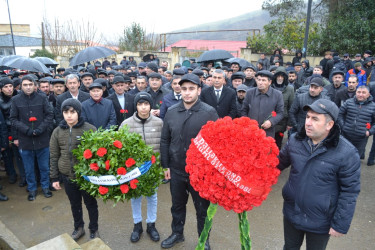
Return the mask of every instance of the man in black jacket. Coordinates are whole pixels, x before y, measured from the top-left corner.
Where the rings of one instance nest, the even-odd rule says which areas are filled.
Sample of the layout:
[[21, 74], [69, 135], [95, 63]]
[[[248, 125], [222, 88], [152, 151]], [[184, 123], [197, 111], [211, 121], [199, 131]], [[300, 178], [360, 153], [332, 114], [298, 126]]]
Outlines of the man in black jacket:
[[345, 89], [344, 81], [345, 73], [342, 71], [337, 70], [337, 71], [332, 72], [332, 84], [328, 85], [327, 84], [324, 88], [327, 90], [327, 94], [326, 95], [334, 102], [336, 98], [337, 93], [342, 89]]
[[18, 92], [14, 89], [12, 80], [8, 78], [2, 78], [0, 81], [0, 86], [1, 90], [0, 97], [0, 108], [4, 118], [7, 127], [7, 131], [8, 135], [12, 137], [10, 141], [14, 142], [10, 144], [2, 151], [2, 155], [8, 176], [9, 176], [9, 183], [14, 184], [17, 180], [17, 175], [14, 166], [13, 156], [15, 158], [20, 175], [19, 186], [22, 187], [26, 186], [26, 181], [25, 172], [22, 160], [18, 148], [18, 138], [15, 129], [12, 129], [11, 123], [9, 119], [10, 114], [11, 102], [12, 98], [17, 95]]
[[236, 98], [236, 92], [232, 89], [228, 87], [224, 86], [225, 80], [225, 72], [219, 69], [216, 69], [213, 74], [213, 86], [207, 88], [203, 90], [200, 96], [200, 100], [211, 106], [215, 108], [220, 118], [222, 118], [226, 116], [230, 116], [231, 118], [235, 118], [237, 113]]
[[[184, 237], [183, 233], [186, 216], [186, 207], [189, 191], [191, 194], [195, 205], [198, 228], [198, 234], [200, 235], [203, 229], [209, 203], [210, 202], [200, 197], [198, 192], [195, 191], [190, 184], [188, 175], [185, 170], [186, 162], [186, 153], [190, 145], [192, 138], [196, 137], [202, 126], [208, 122], [217, 120], [218, 116], [214, 108], [199, 100], [199, 95], [201, 91], [200, 81], [199, 77], [193, 74], [187, 74], [182, 77], [180, 82], [183, 101], [169, 108], [164, 120], [161, 138], [161, 158], [162, 166], [167, 169], [164, 177], [171, 180], [170, 184], [170, 188], [172, 199], [172, 234], [165, 240], [161, 244], [162, 248], [172, 248], [176, 243], [184, 241]], [[208, 240], [204, 249], [210, 249]]]
[[125, 85], [130, 83], [125, 83], [126, 80], [121, 76], [115, 76], [113, 80], [113, 82], [112, 86], [115, 92], [115, 93], [106, 98], [113, 102], [113, 105], [115, 110], [117, 122], [117, 126], [120, 126], [123, 121], [128, 118], [133, 116], [134, 111], [134, 96], [133, 96], [129, 94], [125, 93]]
[[63, 102], [67, 99], [71, 98], [78, 99], [81, 103], [86, 100], [90, 98], [89, 94], [78, 89], [80, 85], [78, 76], [74, 74], [69, 74], [71, 75], [66, 76], [65, 81], [66, 79], [66, 86], [68, 90], [68, 91], [58, 96], [57, 95], [56, 106], [54, 112], [56, 124], [58, 125], [63, 118], [61, 111], [61, 106]]
[[52, 194], [49, 189], [49, 138], [50, 131], [47, 129], [52, 126], [53, 118], [53, 112], [47, 98], [44, 94], [40, 94], [35, 91], [36, 84], [33, 78], [29, 76], [24, 76], [21, 81], [22, 92], [18, 95], [13, 97], [11, 106], [10, 119], [13, 127], [17, 130], [19, 138], [19, 148], [24, 164], [29, 193], [28, 200], [31, 201], [35, 200], [37, 192], [37, 185], [35, 177], [34, 166], [35, 157], [37, 160], [40, 173], [40, 182], [45, 197], [48, 198], [52, 196]]
[[354, 97], [356, 92], [356, 89], [359, 83], [358, 82], [358, 77], [354, 75], [353, 75], [348, 78], [348, 87], [340, 90], [336, 93], [335, 101], [334, 101], [336, 105], [340, 108], [343, 103], [347, 100]]

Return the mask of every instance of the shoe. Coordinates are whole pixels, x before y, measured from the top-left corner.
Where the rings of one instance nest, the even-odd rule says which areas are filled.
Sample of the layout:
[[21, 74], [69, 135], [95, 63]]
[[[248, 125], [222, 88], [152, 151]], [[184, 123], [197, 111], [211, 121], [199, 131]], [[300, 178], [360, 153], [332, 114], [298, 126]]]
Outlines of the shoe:
[[132, 232], [130, 240], [134, 243], [139, 241], [140, 237], [143, 232], [142, 222], [138, 222], [140, 223], [134, 224], [133, 232]]
[[28, 200], [30, 201], [34, 201], [36, 199], [37, 191], [29, 191]]
[[9, 198], [5, 195], [1, 193], [0, 194], [0, 201], [7, 201], [8, 199]]
[[57, 191], [52, 185], [51, 183], [49, 186], [49, 190], [52, 191]]
[[163, 179], [162, 182], [164, 184], [166, 184], [170, 182], [170, 179]]
[[161, 247], [164, 248], [169, 248], [173, 247], [176, 243], [183, 242], [184, 240], [184, 236], [183, 234], [173, 233], [171, 235], [161, 243]]
[[147, 223], [147, 229], [146, 231], [149, 235], [151, 239], [152, 240], [156, 242], [160, 240], [160, 237], [158, 232], [156, 228], [155, 227], [155, 223]]
[[210, 250], [211, 249], [210, 246], [208, 238], [205, 243], [204, 250]]
[[9, 176], [8, 182], [10, 183], [8, 184], [12, 184], [16, 183], [17, 179], [17, 176]]
[[85, 231], [83, 227], [79, 227], [79, 228], [74, 230], [71, 236], [73, 240], [77, 241], [79, 239], [83, 236], [85, 235]]
[[90, 239], [100, 238], [100, 236], [98, 230], [94, 231], [90, 230]]
[[48, 198], [52, 197], [52, 194], [50, 190], [48, 189], [50, 188], [44, 188], [42, 189], [45, 197]]
[[375, 165], [375, 162], [373, 161], [368, 161], [367, 164], [367, 166], [371, 166]]
[[28, 184], [27, 183], [25, 178], [21, 178], [18, 185], [20, 187], [24, 187]]

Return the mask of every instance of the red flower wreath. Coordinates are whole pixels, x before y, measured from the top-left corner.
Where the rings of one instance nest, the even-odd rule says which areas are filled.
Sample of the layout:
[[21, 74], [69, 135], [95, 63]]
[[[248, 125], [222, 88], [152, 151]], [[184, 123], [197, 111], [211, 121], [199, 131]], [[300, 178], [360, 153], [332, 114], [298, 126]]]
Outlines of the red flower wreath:
[[194, 189], [199, 192], [200, 196], [229, 210], [233, 209], [237, 213], [250, 210], [255, 206], [259, 206], [266, 199], [268, 194], [271, 190], [271, 186], [277, 182], [277, 178], [280, 172], [276, 167], [278, 163], [277, 155], [279, 151], [273, 138], [267, 137], [265, 131], [259, 128], [257, 122], [246, 117], [231, 120], [228, 116], [215, 122], [208, 122], [201, 130], [200, 134], [206, 144], [202, 144], [202, 140], [193, 140], [187, 153], [186, 170], [190, 175], [190, 182]]

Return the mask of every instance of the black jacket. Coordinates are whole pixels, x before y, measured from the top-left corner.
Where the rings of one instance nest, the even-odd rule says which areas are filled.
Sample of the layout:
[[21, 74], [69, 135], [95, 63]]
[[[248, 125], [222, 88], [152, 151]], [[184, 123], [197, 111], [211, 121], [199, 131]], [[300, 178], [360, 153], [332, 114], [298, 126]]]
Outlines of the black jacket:
[[9, 119], [10, 115], [11, 103], [11, 99], [18, 94], [17, 90], [14, 89], [12, 97], [7, 97], [9, 96], [4, 95], [4, 93], [0, 93], [0, 108], [4, 118], [5, 122], [7, 126], [8, 132], [13, 138], [13, 139], [17, 139], [17, 133], [14, 128], [12, 131], [11, 123]]
[[[48, 101], [47, 96], [35, 92], [28, 96], [21, 91], [17, 96], [13, 97], [11, 101], [10, 120], [13, 126], [18, 131], [19, 149], [28, 150], [38, 150], [49, 146], [49, 138], [50, 132], [48, 128], [51, 128], [53, 120], [53, 111], [51, 106]], [[33, 122], [28, 121], [30, 117], [35, 117], [37, 120]], [[35, 131], [36, 135], [33, 135], [32, 131]]]
[[219, 100], [218, 102], [216, 97], [215, 90], [213, 86], [210, 87], [203, 90], [200, 96], [200, 100], [211, 106], [216, 109], [217, 112], [219, 117], [222, 118], [226, 116], [230, 116], [231, 118], [235, 118], [237, 114], [236, 97], [236, 91], [225, 86], [223, 86]]
[[343, 103], [347, 100], [355, 96], [355, 92], [351, 92], [352, 95], [349, 95], [348, 89], [346, 87], [340, 90], [336, 93], [335, 101], [334, 101], [336, 105], [340, 108]]
[[169, 108], [164, 119], [160, 145], [161, 159], [162, 166], [165, 168], [170, 168], [170, 171], [179, 175], [188, 176], [185, 170], [186, 162], [186, 153], [190, 145], [192, 138], [195, 138], [201, 129], [201, 127], [209, 121], [215, 121], [219, 118], [215, 109], [199, 100], [187, 111], [182, 101]]
[[125, 113], [121, 113], [122, 108], [117, 97], [116, 93], [113, 94], [106, 98], [112, 101], [116, 115], [117, 122], [117, 126], [120, 126], [123, 121], [128, 118], [133, 116], [134, 113], [136, 108], [135, 109], [134, 102], [134, 96], [126, 93], [124, 95], [125, 99], [125, 103], [124, 107]]
[[[57, 95], [56, 106], [54, 112], [56, 124], [59, 124], [63, 118], [61, 110], [61, 106], [64, 100], [65, 101], [67, 99], [72, 98], [72, 96], [69, 91], [68, 91], [64, 93], [58, 96]], [[86, 100], [90, 98], [90, 95], [87, 93], [79, 90], [78, 99], [81, 103]]]
[[154, 109], [160, 109], [162, 102], [163, 97], [170, 92], [170, 91], [162, 86], [161, 86], [157, 92], [153, 91], [149, 86], [146, 90], [146, 92], [150, 94], [152, 98], [154, 103], [153, 104], [151, 108]]
[[366, 124], [369, 123], [371, 124], [371, 128], [369, 130], [371, 136], [375, 133], [375, 104], [371, 95], [364, 103], [359, 103], [356, 97], [348, 99], [340, 108], [338, 119], [344, 137], [351, 141], [360, 141], [366, 137], [366, 130], [367, 132]]

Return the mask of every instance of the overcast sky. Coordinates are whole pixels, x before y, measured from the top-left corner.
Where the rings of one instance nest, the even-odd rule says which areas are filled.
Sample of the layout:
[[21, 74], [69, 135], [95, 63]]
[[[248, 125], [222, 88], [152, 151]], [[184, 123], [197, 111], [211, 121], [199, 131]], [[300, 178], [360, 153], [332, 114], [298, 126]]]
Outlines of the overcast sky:
[[[122, 1], [106, 0], [65, 0], [61, 1], [51, 0], [8, 0], [11, 16], [12, 24], [31, 24], [31, 36], [40, 36], [40, 26], [44, 15], [53, 22], [56, 17], [61, 22], [67, 20], [79, 21], [83, 20], [95, 23], [98, 31], [112, 41], [118, 37], [122, 32], [124, 27], [128, 26], [133, 22], [140, 23], [142, 27], [146, 28], [147, 32], [163, 33], [186, 28], [200, 24], [216, 21], [238, 16], [252, 11], [261, 9], [262, 1], [256, 0], [246, 0], [226, 1], [222, 4], [218, 1], [204, 1], [200, 0], [180, 1], [165, 0], [155, 1], [143, 0], [145, 1], [133, 0]], [[6, 0], [0, 0], [0, 24], [9, 23]]]

